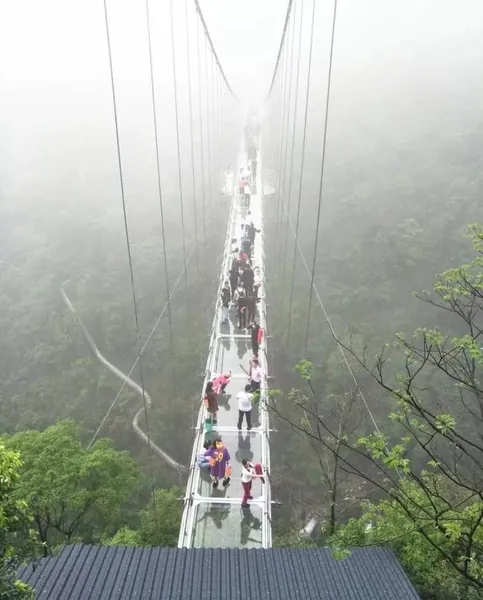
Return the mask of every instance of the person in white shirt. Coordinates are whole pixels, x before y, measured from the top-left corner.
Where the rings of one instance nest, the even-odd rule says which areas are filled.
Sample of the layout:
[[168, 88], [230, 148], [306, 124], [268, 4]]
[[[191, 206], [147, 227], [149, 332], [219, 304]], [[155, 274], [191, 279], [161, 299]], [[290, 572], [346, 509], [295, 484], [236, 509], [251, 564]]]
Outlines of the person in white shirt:
[[240, 391], [237, 395], [239, 414], [237, 428], [241, 430], [244, 417], [246, 418], [247, 430], [252, 430], [251, 416], [253, 395], [254, 394], [250, 393], [251, 387], [248, 383], [245, 387], [245, 391]]
[[258, 358], [254, 357], [251, 361], [250, 370], [249, 374], [251, 391], [256, 393], [260, 391], [261, 383], [262, 379], [264, 375], [264, 372], [262, 368], [259, 363]]
[[254, 468], [246, 458], [242, 460], [242, 470], [241, 481], [244, 493], [241, 506], [245, 508], [249, 506], [247, 501], [254, 498], [251, 494], [252, 482], [252, 478], [257, 476], [255, 472]]
[[249, 209], [250, 207], [251, 194], [250, 190], [250, 186], [247, 184], [244, 189], [244, 195], [245, 207]]

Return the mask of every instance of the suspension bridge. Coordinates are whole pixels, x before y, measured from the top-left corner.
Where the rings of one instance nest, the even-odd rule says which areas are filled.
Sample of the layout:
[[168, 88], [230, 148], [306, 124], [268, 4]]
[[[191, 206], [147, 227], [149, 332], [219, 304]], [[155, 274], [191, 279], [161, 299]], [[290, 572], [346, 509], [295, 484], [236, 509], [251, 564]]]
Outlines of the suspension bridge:
[[[172, 336], [170, 305], [183, 278], [187, 287], [187, 266], [193, 254], [198, 258], [197, 197], [195, 179], [194, 105], [190, 55], [188, 4], [185, 0], [185, 28], [188, 73], [190, 152], [195, 224], [195, 247], [187, 254], [181, 166], [179, 101], [172, 0], [170, 4], [170, 23], [176, 127], [176, 142], [184, 266], [172, 288], [168, 282], [156, 104], [148, 1], [146, 8], [154, 130], [155, 134], [159, 197], [166, 279], [166, 302], [144, 345], [140, 345], [137, 303], [123, 181], [123, 168], [116, 99], [116, 91], [109, 31], [109, 12], [104, 2], [121, 196], [137, 338], [137, 358], [128, 374], [121, 371], [102, 354], [74, 307], [66, 291], [67, 281], [60, 289], [65, 306], [76, 318], [96, 359], [123, 382], [88, 446], [95, 441], [125, 386], [135, 391], [144, 401], [132, 420], [133, 430], [148, 447], [150, 462], [155, 454], [187, 480], [183, 501], [183, 512], [178, 542], [179, 548], [232, 547], [270, 548], [272, 544], [271, 516], [270, 433], [268, 402], [268, 368], [264, 198], [275, 200], [277, 208], [277, 226], [286, 233], [278, 240], [279, 256], [284, 241], [284, 266], [287, 259], [287, 240], [290, 231], [293, 236], [293, 259], [288, 328], [289, 342], [294, 288], [295, 255], [298, 251], [310, 282], [309, 305], [305, 346], [307, 350], [310, 315], [314, 293], [335, 340], [336, 335], [315, 284], [316, 261], [324, 177], [325, 156], [337, 2], [334, 6], [325, 111], [319, 196], [312, 264], [305, 258], [298, 238], [301, 206], [314, 33], [315, 0], [309, 10], [304, 7], [304, 1], [289, 0], [278, 53], [266, 103], [269, 116], [261, 129], [271, 138], [271, 168], [264, 171], [264, 141], [258, 120], [255, 135], [245, 128], [244, 149], [239, 153], [235, 172], [223, 180], [222, 190], [212, 183], [219, 181], [224, 132], [222, 115], [227, 97], [232, 101], [238, 101], [223, 70], [198, 1], [194, 0], [196, 16], [199, 108], [202, 215], [205, 240], [208, 213], [216, 204], [220, 191], [230, 198], [230, 208], [203, 384], [200, 396], [191, 457], [187, 465], [182, 464], [150, 439], [149, 410], [153, 402], [143, 382], [142, 357], [164, 313], [168, 312], [170, 340]], [[258, 355], [263, 374], [258, 402], [254, 407], [253, 428], [241, 431], [237, 424], [237, 393], [243, 391], [253, 351], [249, 331], [237, 327], [235, 311], [231, 308], [228, 323], [221, 320], [221, 293], [224, 282], [228, 279], [235, 248], [241, 248], [243, 227], [249, 217], [259, 231], [252, 248], [251, 266], [259, 271], [261, 284], [255, 318], [264, 332]], [[220, 437], [231, 456], [232, 474], [229, 486], [212, 487], [209, 475], [198, 467], [198, 456], [203, 453], [205, 441]], [[220, 397], [218, 419], [213, 431], [205, 431], [207, 411], [203, 401], [207, 383], [228, 370], [232, 375], [227, 393]], [[263, 479], [254, 479], [252, 497], [248, 506], [242, 506], [241, 463], [244, 458], [262, 465]], [[300, 112], [299, 102], [300, 60], [304, 18], [310, 25], [309, 52], [304, 109]], [[301, 170], [297, 198], [292, 183], [296, 129], [298, 118], [303, 125]], [[248, 164], [252, 165], [249, 185], [252, 192], [248, 209], [237, 190], [238, 173]], [[205, 36], [205, 75], [206, 97], [203, 103], [200, 57], [200, 30]], [[370, 411], [345, 356], [343, 348], [339, 345], [339, 350], [366, 408]], [[291, 216], [292, 195], [296, 201], [296, 219]], [[139, 367], [140, 384], [130, 377]]]
[[[216, 310], [213, 322], [205, 378], [196, 428], [197, 433], [194, 442], [190, 465], [190, 472], [184, 500], [185, 504], [178, 543], [178, 547], [271, 547], [270, 450], [269, 443], [269, 415], [266, 405], [268, 389], [267, 382], [267, 339], [266, 334], [261, 343], [258, 356], [263, 373], [258, 411], [254, 405], [253, 427], [250, 431], [238, 429], [236, 425], [237, 416], [236, 394], [244, 389], [247, 379], [246, 369], [253, 354], [249, 334], [238, 331], [234, 310], [229, 313], [229, 323], [222, 323], [220, 310]], [[252, 192], [250, 206], [251, 217], [260, 231], [255, 239], [252, 257], [253, 268], [260, 270], [262, 282], [259, 292], [258, 321], [262, 329], [266, 330], [266, 288], [263, 276], [264, 266], [263, 188], [258, 167], [255, 180], [251, 182]], [[233, 474], [229, 486], [213, 490], [208, 473], [203, 473], [197, 465], [197, 455], [203, 452], [203, 445], [207, 435], [210, 440], [220, 436], [231, 456]], [[219, 298], [224, 281], [228, 280], [231, 266], [234, 256], [233, 247], [241, 248], [241, 239], [248, 211], [239, 195], [233, 194], [229, 219], [226, 233], [224, 258], [219, 281]], [[206, 410], [202, 401], [206, 384], [218, 374], [228, 372], [232, 373], [227, 395], [228, 400], [220, 401], [216, 430], [206, 435], [204, 428]], [[253, 482], [253, 498], [248, 508], [241, 508], [242, 494], [241, 478], [242, 462], [244, 458], [261, 464], [265, 475], [263, 484], [259, 479]], [[260, 166], [260, 152], [254, 162]], [[247, 164], [246, 156], [240, 164]]]

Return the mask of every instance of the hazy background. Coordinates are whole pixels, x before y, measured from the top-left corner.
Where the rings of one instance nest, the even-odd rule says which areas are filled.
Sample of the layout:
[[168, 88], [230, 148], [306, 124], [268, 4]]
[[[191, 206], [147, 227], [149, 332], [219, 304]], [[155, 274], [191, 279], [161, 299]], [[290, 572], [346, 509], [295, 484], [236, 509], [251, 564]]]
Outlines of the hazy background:
[[[59, 284], [68, 278], [71, 298], [102, 351], [120, 368], [129, 369], [136, 355], [129, 279], [120, 197], [103, 8], [101, 1], [0, 1], [0, 331], [3, 347], [0, 368], [0, 397], [4, 431], [45, 426], [60, 417], [73, 416], [92, 434], [118, 389], [118, 382], [91, 357], [76, 323], [69, 317], [59, 295]], [[353, 325], [372, 350], [394, 333], [443, 319], [428, 312], [410, 295], [413, 290], [431, 286], [435, 273], [469, 257], [463, 236], [467, 223], [483, 219], [482, 183], [483, 161], [483, 8], [479, 1], [411, 0], [397, 4], [381, 0], [339, 1], [322, 217], [316, 280], [338, 332], [344, 335]], [[194, 248], [195, 223], [198, 229], [198, 269], [194, 257], [173, 308], [174, 341], [171, 345], [166, 317], [145, 356], [146, 383], [155, 401], [152, 422], [153, 437], [182, 460], [188, 460], [212, 316], [228, 207], [218, 191], [221, 172], [237, 160], [246, 110], [254, 103], [263, 117], [264, 168], [277, 176], [280, 195], [266, 208], [268, 273], [270, 277], [270, 357], [276, 384], [285, 387], [300, 383], [291, 375], [294, 363], [303, 358], [309, 284], [298, 254], [294, 279], [293, 335], [289, 345], [286, 338], [293, 242], [276, 206], [282, 196], [294, 220], [300, 179], [303, 106], [305, 99], [311, 2], [304, 0], [296, 127], [293, 123], [294, 93], [291, 97], [291, 115], [281, 128], [278, 79], [270, 101], [265, 103], [287, 7], [281, 0], [205, 0], [200, 3], [224, 70], [240, 103], [233, 102], [216, 79], [202, 34], [198, 42], [194, 3], [189, 0], [188, 25], [193, 97], [196, 203], [194, 199], [191, 166], [184, 0], [175, 0], [175, 49], [178, 72], [182, 178], [187, 252]], [[148, 334], [166, 298], [144, 1], [108, 1], [126, 197], [142, 335]], [[183, 265], [168, 1], [150, 4], [169, 280], [173, 284]], [[309, 259], [313, 248], [319, 183], [332, 3], [317, 0], [313, 59], [301, 207], [300, 243]], [[303, 446], [286, 437], [273, 442], [275, 496], [292, 506], [295, 499], [324, 503], [320, 482]], [[342, 391], [349, 385], [318, 307], [313, 309], [309, 355], [320, 370], [321, 396]], [[131, 420], [140, 400], [126, 391], [103, 431], [144, 460], [146, 450], [131, 434]], [[388, 410], [377, 390], [368, 389], [378, 417], [384, 419]], [[292, 498], [278, 482], [289, 476], [300, 479]], [[298, 21], [296, 17], [293, 88], [297, 71]], [[168, 481], [172, 474], [160, 463], [157, 478]], [[290, 176], [292, 130], [295, 131], [293, 168]], [[293, 473], [294, 464], [307, 464], [307, 470]], [[206, 109], [216, 106], [214, 124]], [[198, 84], [198, 56], [201, 69], [201, 88]], [[173, 391], [172, 368], [178, 373]], [[211, 173], [206, 162], [211, 153]]]

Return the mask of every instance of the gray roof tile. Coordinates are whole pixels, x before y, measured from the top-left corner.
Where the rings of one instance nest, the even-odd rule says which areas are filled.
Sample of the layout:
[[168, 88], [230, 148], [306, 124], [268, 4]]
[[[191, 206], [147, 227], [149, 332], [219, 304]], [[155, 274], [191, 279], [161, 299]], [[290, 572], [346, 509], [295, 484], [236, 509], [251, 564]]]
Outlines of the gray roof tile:
[[39, 560], [35, 568], [32, 564], [20, 571], [20, 577], [34, 587], [37, 599], [60, 600], [172, 600], [318, 600], [415, 600], [419, 598], [392, 552], [383, 548], [354, 549], [347, 559], [335, 560], [328, 549], [321, 548], [305, 549], [183, 549], [161, 548], [109, 547], [79, 545], [66, 546], [56, 557]]

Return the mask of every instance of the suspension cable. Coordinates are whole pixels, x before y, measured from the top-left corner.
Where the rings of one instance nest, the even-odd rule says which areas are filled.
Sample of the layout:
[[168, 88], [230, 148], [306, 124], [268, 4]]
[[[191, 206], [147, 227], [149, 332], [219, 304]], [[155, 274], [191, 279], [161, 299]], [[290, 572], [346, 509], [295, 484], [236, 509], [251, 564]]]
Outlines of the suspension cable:
[[[169, 8], [170, 12], [171, 49], [172, 51], [172, 66], [174, 93], [174, 99], [176, 130], [177, 153], [178, 173], [178, 181], [180, 200], [180, 212], [182, 232], [182, 242], [183, 262], [186, 266], [186, 240], [184, 214], [183, 189], [182, 181], [181, 158], [180, 144], [179, 121], [178, 96], [177, 87], [177, 74], [175, 53], [174, 30], [173, 5], [173, 0], [170, 0]], [[188, 289], [188, 273], [185, 268], [185, 284], [186, 292]], [[188, 312], [188, 321], [189, 319], [189, 304], [187, 300], [186, 304]]]
[[329, 64], [326, 98], [325, 116], [323, 140], [321, 168], [316, 225], [316, 230], [312, 266], [312, 270], [310, 291], [305, 342], [305, 355], [307, 355], [308, 341], [309, 337], [311, 312], [314, 286], [313, 288], [315, 273], [319, 232], [324, 178], [327, 134], [329, 110], [333, 56], [338, 0], [334, 0], [334, 7], [330, 49]]
[[130, 279], [136, 334], [136, 352], [139, 359], [139, 372], [142, 390], [142, 395], [146, 426], [146, 433], [148, 444], [148, 451], [151, 479], [152, 497], [156, 524], [158, 520], [155, 493], [153, 463], [153, 455], [151, 443], [148, 411], [145, 391], [143, 370], [139, 344], [139, 325], [138, 310], [136, 294], [129, 232], [125, 198], [124, 182], [121, 152], [115, 84], [110, 36], [109, 20], [107, 6], [107, 0], [103, 0], [109, 63], [112, 97], [115, 131], [121, 198], [125, 234], [130, 275]]
[[288, 328], [287, 341], [287, 345], [290, 341], [292, 313], [294, 289], [294, 283], [296, 260], [296, 256], [300, 219], [300, 215], [305, 158], [306, 137], [308, 117], [308, 111], [310, 91], [310, 85], [312, 61], [315, 14], [315, 6], [316, 0], [313, 0], [312, 7], [309, 53], [306, 92], [303, 133], [301, 153], [301, 167], [299, 185], [295, 234], [295, 239], [293, 253], [292, 271], [290, 295]]
[[212, 120], [213, 128], [212, 126], [213, 136], [213, 159], [214, 163], [213, 166], [215, 178], [215, 206], [217, 205], [219, 198], [219, 156], [218, 133], [218, 126], [216, 109], [217, 93], [217, 71], [216, 71], [214, 58], [213, 55], [210, 62], [211, 66], [212, 92], [211, 102]]
[[[290, 58], [288, 78], [288, 100], [285, 133], [285, 149], [283, 155], [283, 163], [282, 174], [283, 178], [281, 210], [281, 217], [280, 228], [283, 228], [283, 220], [285, 215], [286, 197], [287, 166], [288, 144], [290, 125], [291, 104], [292, 98], [292, 84], [293, 70], [294, 48], [295, 30], [296, 14], [294, 10], [290, 40]], [[279, 265], [281, 261], [282, 236], [279, 236], [278, 240], [277, 261]]]
[[[156, 97], [154, 78], [152, 52], [151, 27], [149, 4], [149, 0], [145, 0], [145, 7], [149, 57], [150, 75], [151, 95], [155, 148], [156, 157], [157, 179], [158, 195], [160, 214], [161, 233], [165, 279], [166, 299], [168, 310], [169, 341], [171, 352], [173, 347], [173, 334], [171, 308], [169, 300], [171, 294], [170, 289], [169, 274], [167, 260], [167, 252], [165, 230], [164, 205], [161, 181], [160, 157], [158, 135]], [[175, 376], [173, 372], [172, 382], [174, 396], [176, 394]]]
[[[280, 137], [278, 147], [276, 166], [277, 208], [276, 220], [277, 226], [277, 230], [279, 230], [281, 218], [281, 171], [283, 148], [283, 144], [285, 132], [284, 126], [285, 122], [286, 93], [287, 91], [287, 57], [288, 55], [286, 47], [283, 50], [283, 63], [280, 80], [280, 104], [279, 125]], [[278, 255], [278, 247], [280, 243], [278, 239], [277, 246], [277, 257]], [[277, 275], [279, 264], [277, 259]]]
[[[302, 32], [304, 9], [304, 0], [301, 0], [301, 4], [299, 30], [298, 43], [296, 76], [295, 87], [294, 113], [292, 135], [290, 156], [289, 181], [287, 203], [287, 209], [289, 215], [290, 213], [293, 176], [294, 157], [298, 104], [298, 92], [299, 84]], [[282, 304], [284, 304], [285, 296], [285, 282], [287, 255], [288, 239], [288, 220], [287, 220], [285, 229], [284, 240], [284, 252], [282, 262]]]
[[[165, 312], [169, 307], [175, 295], [181, 281], [184, 272], [195, 251], [195, 247], [193, 247], [188, 257], [186, 265], [182, 267], [174, 284], [170, 297], [164, 305], [157, 318], [141, 349], [139, 354], [128, 373], [127, 378], [130, 378], [136, 367], [141, 357], [144, 353], [154, 334]], [[120, 396], [127, 384], [127, 380], [125, 379], [114, 398], [94, 434], [87, 447], [88, 450], [97, 438], [112, 410], [116, 404]]]
[[278, 53], [269, 90], [267, 94], [266, 99], [270, 98], [275, 81], [280, 61], [282, 55], [282, 51], [284, 47], [285, 37], [287, 33], [287, 30], [292, 8], [293, 0], [289, 0], [286, 13], [285, 21]]
[[[345, 352], [339, 340], [317, 288], [300, 245], [298, 239], [296, 239], [296, 245], [302, 260], [304, 267], [311, 282], [312, 289], [314, 290], [316, 297], [323, 312], [324, 318], [337, 345], [343, 360], [354, 383], [357, 391], [360, 396], [369, 415], [377, 432], [380, 434], [380, 431], [373, 415], [370, 409], [352, 368], [348, 360]], [[295, 229], [289, 216], [289, 221], [292, 232], [295, 238]]]
[[194, 233], [196, 260], [196, 265], [198, 277], [199, 277], [199, 260], [198, 237], [197, 212], [196, 180], [195, 175], [194, 142], [193, 114], [192, 103], [191, 67], [191, 62], [189, 36], [188, 0], [185, 0], [185, 26], [186, 40], [187, 62], [188, 90], [189, 114], [190, 136], [190, 145], [191, 171], [193, 191], [193, 203], [194, 225]]
[[206, 134], [207, 140], [208, 162], [208, 166], [207, 170], [209, 179], [209, 204], [210, 230], [212, 229], [213, 223], [213, 196], [212, 173], [211, 135], [209, 100], [210, 96], [209, 92], [210, 88], [208, 66], [208, 42], [206, 36], [205, 38], [204, 48], [205, 68], [206, 114]]
[[226, 85], [228, 90], [235, 100], [238, 100], [229, 83], [219, 60], [218, 55], [215, 48], [210, 35], [198, 0], [194, 0], [195, 5], [202, 25], [205, 33], [205, 35], [217, 64], [220, 72]]
[[201, 62], [200, 39], [200, 29], [199, 22], [197, 19], [197, 50], [198, 84], [199, 121], [200, 125], [200, 141], [201, 163], [201, 173], [202, 195], [202, 208], [203, 232], [205, 251], [207, 245], [206, 222], [206, 204], [205, 181], [205, 166], [204, 153], [203, 130], [202, 92], [201, 75]]
[[218, 169], [220, 173], [224, 173], [224, 168], [222, 164], [222, 150], [223, 130], [222, 132], [223, 124], [223, 83], [221, 78], [221, 74], [217, 70], [218, 77], [217, 82], [218, 80], [218, 143], [219, 165]]

